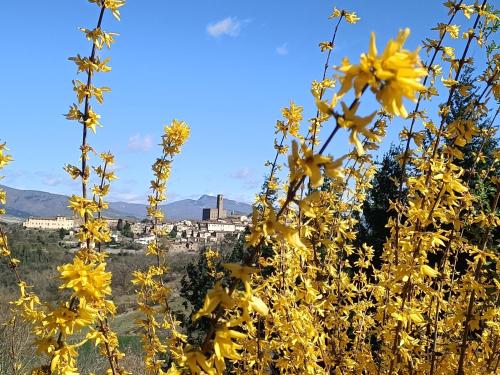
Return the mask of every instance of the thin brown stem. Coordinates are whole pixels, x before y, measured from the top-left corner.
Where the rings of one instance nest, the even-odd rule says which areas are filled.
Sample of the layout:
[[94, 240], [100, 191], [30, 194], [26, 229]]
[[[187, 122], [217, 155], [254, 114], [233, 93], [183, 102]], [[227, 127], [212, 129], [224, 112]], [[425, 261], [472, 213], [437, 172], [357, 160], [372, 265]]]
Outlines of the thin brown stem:
[[[469, 299], [464, 325], [464, 329], [462, 337], [462, 341], [460, 349], [460, 354], [458, 364], [457, 375], [464, 375], [464, 367], [465, 355], [468, 345], [467, 345], [469, 333], [471, 328], [470, 325], [472, 318], [476, 295], [476, 290], [472, 288]], [[481, 273], [481, 268], [483, 264], [483, 258], [479, 256], [474, 272], [474, 278], [475, 282], [479, 282], [479, 280]], [[483, 235], [481, 246], [481, 251], [484, 251], [487, 245], [491, 231], [492, 227], [490, 226]], [[500, 185], [497, 185], [497, 189], [492, 206], [492, 212], [495, 212], [497, 207], [500, 195]]]
[[[330, 44], [330, 49], [328, 50], [327, 57], [324, 67], [322, 78], [324, 82], [330, 63], [331, 54], [333, 50], [338, 29], [341, 22], [344, 17], [344, 12], [342, 12], [336, 25], [334, 31]], [[314, 151], [314, 147], [316, 142], [317, 130], [317, 120], [320, 114], [319, 108], [316, 113], [316, 117], [313, 121], [313, 133], [311, 141], [311, 150]], [[324, 96], [325, 89], [322, 87], [320, 91], [319, 100], [322, 100], [323, 94]]]
[[[214, 317], [210, 320], [210, 324], [201, 347], [205, 351], [210, 351], [209, 347], [210, 341], [215, 332], [217, 324], [223, 313], [223, 308], [219, 306], [215, 311]], [[276, 221], [280, 218], [294, 198], [298, 190], [305, 180], [307, 176], [302, 176], [296, 183], [292, 182], [287, 194], [285, 201], [276, 215]], [[335, 115], [336, 125], [321, 148], [318, 154], [321, 155], [326, 149], [340, 128], [338, 121], [339, 115]], [[251, 265], [256, 261], [256, 257], [258, 253], [258, 250], [263, 243], [261, 239], [261, 244], [251, 249], [247, 257], [243, 263], [246, 265]], [[360, 95], [356, 98], [353, 101], [349, 107], [350, 110], [359, 103], [360, 99], [369, 85], [365, 85], [362, 89]], [[239, 279], [234, 279], [229, 288], [228, 294], [231, 295], [239, 284]]]
[[[389, 368], [389, 374], [392, 374], [395, 365], [395, 361], [400, 359], [396, 352], [397, 346], [396, 344], [399, 340], [399, 336], [402, 326], [401, 321], [398, 321], [392, 348], [392, 355]], [[466, 57], [473, 39], [474, 34], [472, 32], [468, 38], [467, 42], [457, 67], [455, 75], [455, 82], [459, 79], [462, 67], [464, 66]], [[446, 123], [446, 118], [443, 114], [441, 118], [441, 122], [431, 155], [430, 160], [431, 160], [435, 157], [440, 140], [440, 137]], [[402, 213], [398, 211], [397, 219], [395, 222], [395, 234], [394, 238], [395, 242], [394, 246], [396, 251], [399, 247], [399, 234], [402, 218]], [[404, 303], [407, 295], [411, 295], [411, 278], [408, 278], [403, 289], [404, 293], [402, 293], [402, 310], [404, 307]], [[454, 85], [450, 90], [446, 104], [447, 108], [450, 104], [457, 86]], [[431, 174], [431, 169], [429, 168], [426, 173], [425, 187], [428, 187], [430, 182]], [[478, 13], [474, 23], [473, 30], [477, 28], [481, 15]], [[420, 231], [421, 222], [417, 219], [416, 228], [416, 232]], [[414, 254], [418, 253], [421, 242], [420, 238], [415, 253]], [[402, 189], [403, 178], [400, 181], [400, 187], [398, 196]], [[481, 9], [484, 9], [487, 0], [484, 0]], [[434, 207], [435, 209], [437, 200], [435, 200], [433, 209]], [[399, 197], [396, 204], [400, 203], [400, 197]], [[476, 101], [477, 104], [482, 96], [482, 95]], [[408, 146], [409, 139], [408, 138], [407, 144]]]

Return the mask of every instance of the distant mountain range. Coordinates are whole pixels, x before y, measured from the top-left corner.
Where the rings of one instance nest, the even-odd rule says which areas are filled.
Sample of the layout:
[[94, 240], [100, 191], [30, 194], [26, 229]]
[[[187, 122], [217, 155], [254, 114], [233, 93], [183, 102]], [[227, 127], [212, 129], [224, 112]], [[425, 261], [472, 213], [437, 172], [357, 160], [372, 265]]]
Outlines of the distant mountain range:
[[[33, 190], [22, 190], [0, 185], [7, 192], [7, 202], [5, 206], [8, 217], [23, 219], [32, 216], [38, 217], [65, 216], [72, 216], [72, 212], [68, 208], [68, 197], [63, 195]], [[198, 200], [186, 199], [173, 202], [162, 206], [162, 209], [166, 216], [167, 220], [201, 220], [202, 212], [202, 208], [212, 208], [216, 207], [216, 196], [202, 195]], [[134, 218], [141, 219], [146, 217], [146, 205], [133, 203], [119, 202], [109, 202], [109, 209], [103, 214], [107, 217], [120, 218]], [[230, 213], [245, 215], [251, 213], [253, 207], [248, 204], [228, 199], [224, 199], [224, 208]]]

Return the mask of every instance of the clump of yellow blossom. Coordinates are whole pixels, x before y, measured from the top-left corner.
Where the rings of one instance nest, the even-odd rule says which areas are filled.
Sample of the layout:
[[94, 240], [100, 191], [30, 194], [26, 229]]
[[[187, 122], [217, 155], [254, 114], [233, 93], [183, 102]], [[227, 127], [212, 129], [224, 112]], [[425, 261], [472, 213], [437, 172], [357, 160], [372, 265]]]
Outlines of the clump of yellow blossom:
[[382, 54], [378, 55], [374, 33], [371, 34], [369, 52], [361, 55], [359, 66], [351, 64], [347, 58], [343, 60], [342, 65], [337, 69], [345, 74], [340, 80], [342, 85], [338, 95], [342, 95], [354, 87], [355, 92], [358, 97], [365, 87], [370, 87], [386, 112], [404, 117], [408, 115], [403, 103], [404, 96], [414, 102], [416, 93], [426, 88], [420, 82], [421, 78], [427, 76], [427, 71], [421, 65], [417, 50], [410, 52], [404, 49], [403, 46], [410, 32], [409, 28], [399, 31], [396, 40], [390, 40]]

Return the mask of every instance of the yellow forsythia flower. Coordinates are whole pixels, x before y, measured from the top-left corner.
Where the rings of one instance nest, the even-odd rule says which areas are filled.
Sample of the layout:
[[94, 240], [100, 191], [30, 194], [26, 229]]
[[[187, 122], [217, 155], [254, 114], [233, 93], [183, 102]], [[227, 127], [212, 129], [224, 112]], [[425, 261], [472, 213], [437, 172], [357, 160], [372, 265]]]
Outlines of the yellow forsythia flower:
[[360, 65], [352, 65], [347, 58], [343, 60], [342, 64], [338, 69], [346, 75], [341, 78], [342, 86], [338, 95], [344, 94], [354, 86], [355, 93], [358, 97], [364, 88], [368, 86], [375, 92], [377, 99], [388, 113], [406, 117], [407, 112], [403, 104], [403, 96], [414, 101], [416, 93], [426, 88], [420, 82], [421, 78], [427, 75], [427, 70], [422, 67], [418, 54], [418, 49], [412, 53], [402, 48], [410, 32], [409, 28], [399, 31], [397, 39], [389, 41], [382, 55], [378, 56], [375, 40], [375, 33], [371, 34], [369, 53], [361, 55]]

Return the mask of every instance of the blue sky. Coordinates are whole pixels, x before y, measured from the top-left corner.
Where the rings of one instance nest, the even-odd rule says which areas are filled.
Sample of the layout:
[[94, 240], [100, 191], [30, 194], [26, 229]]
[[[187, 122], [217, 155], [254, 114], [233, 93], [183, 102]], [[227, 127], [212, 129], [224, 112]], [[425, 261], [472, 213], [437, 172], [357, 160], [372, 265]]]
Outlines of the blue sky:
[[[319, 52], [318, 43], [331, 39], [334, 22], [327, 19], [334, 6], [356, 11], [362, 20], [356, 25], [342, 23], [333, 57], [334, 65], [345, 55], [354, 60], [367, 49], [370, 31], [376, 31], [379, 49], [404, 26], [413, 30], [406, 47], [413, 50], [425, 36], [436, 35], [431, 29], [438, 22], [447, 22], [447, 11], [438, 1], [326, 1], [312, 0], [196, 1], [128, 0], [122, 11], [122, 22], [117, 22], [107, 13], [102, 28], [121, 33], [110, 52], [112, 71], [97, 77], [97, 84], [111, 87], [103, 106], [95, 105], [104, 126], [88, 139], [98, 151], [110, 150], [116, 155], [118, 180], [112, 185], [111, 199], [133, 202], [144, 202], [151, 177], [150, 166], [161, 150], [157, 145], [164, 126], [174, 118], [183, 119], [191, 125], [191, 138], [175, 162], [169, 187], [169, 199], [196, 198], [203, 194], [221, 193], [230, 198], [250, 202], [260, 187], [265, 171], [264, 162], [273, 156], [274, 124], [280, 117], [280, 109], [292, 100], [303, 106], [306, 119], [312, 117], [316, 109], [309, 91], [311, 80], [321, 78], [325, 55]], [[63, 171], [64, 163], [78, 163], [81, 128], [62, 116], [74, 101], [71, 80], [76, 78], [76, 66], [66, 58], [77, 54], [88, 55], [91, 46], [76, 27], [94, 28], [98, 12], [97, 7], [83, 0], [48, 0], [5, 1], [0, 14], [0, 37], [4, 56], [0, 61], [0, 78], [3, 88], [0, 92], [0, 140], [7, 142], [15, 161], [5, 169], [4, 184], [23, 189], [36, 189], [65, 194], [78, 193], [78, 188]], [[340, 136], [328, 150], [336, 156], [348, 151], [345, 136]], [[396, 138], [402, 123], [395, 121], [383, 148]], [[373, 101], [366, 101], [362, 110], [368, 113], [376, 107]]]

